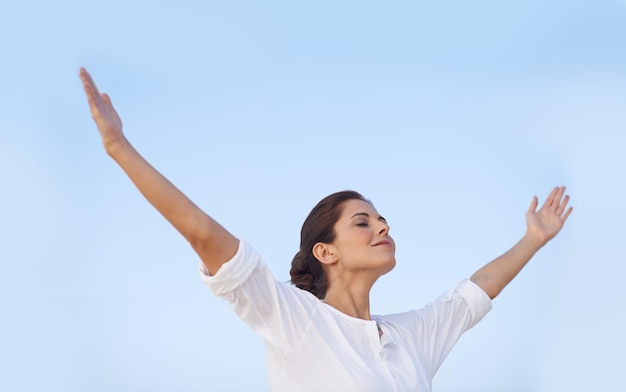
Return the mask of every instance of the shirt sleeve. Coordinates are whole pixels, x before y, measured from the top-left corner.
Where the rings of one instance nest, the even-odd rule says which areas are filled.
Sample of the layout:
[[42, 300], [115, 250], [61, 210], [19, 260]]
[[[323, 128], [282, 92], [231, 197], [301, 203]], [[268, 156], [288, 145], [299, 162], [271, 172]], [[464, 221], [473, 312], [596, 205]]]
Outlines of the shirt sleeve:
[[275, 280], [269, 268], [263, 261], [258, 253], [245, 240], [240, 240], [238, 249], [234, 257], [222, 265], [215, 275], [211, 276], [204, 265], [200, 263], [199, 270], [201, 278], [207, 287], [217, 296], [227, 301], [239, 317], [269, 344], [279, 351], [288, 351], [298, 343], [311, 323], [312, 318], [318, 307], [319, 300], [312, 294], [286, 283], [282, 283]]
[[418, 344], [428, 364], [430, 364], [431, 378], [435, 374], [444, 360], [463, 333], [471, 328], [483, 318], [492, 309], [492, 302], [488, 295], [478, 286], [469, 279], [465, 279], [422, 309], [417, 311], [417, 318]]

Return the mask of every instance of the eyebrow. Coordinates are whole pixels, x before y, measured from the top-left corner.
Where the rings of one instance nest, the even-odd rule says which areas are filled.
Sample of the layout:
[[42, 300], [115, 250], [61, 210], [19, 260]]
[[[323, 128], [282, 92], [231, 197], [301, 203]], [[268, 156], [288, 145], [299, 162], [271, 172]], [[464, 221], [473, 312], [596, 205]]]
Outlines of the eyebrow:
[[[352, 219], [357, 216], [364, 216], [369, 218], [371, 216], [368, 213], [364, 212], [360, 212], [355, 214], [349, 219]], [[383, 216], [379, 216], [378, 219], [379, 220], [383, 220], [381, 221], [387, 222], [387, 221]]]

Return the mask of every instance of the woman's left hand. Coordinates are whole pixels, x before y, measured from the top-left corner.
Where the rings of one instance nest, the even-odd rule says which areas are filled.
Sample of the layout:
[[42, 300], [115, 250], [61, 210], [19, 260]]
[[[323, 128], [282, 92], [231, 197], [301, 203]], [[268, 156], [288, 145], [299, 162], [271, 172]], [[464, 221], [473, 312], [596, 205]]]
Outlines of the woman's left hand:
[[572, 207], [566, 208], [569, 200], [569, 195], [564, 195], [565, 191], [565, 187], [555, 187], [550, 194], [541, 208], [537, 212], [538, 200], [535, 195], [526, 214], [527, 228], [527, 234], [539, 242], [540, 247], [544, 245], [558, 233], [572, 211]]

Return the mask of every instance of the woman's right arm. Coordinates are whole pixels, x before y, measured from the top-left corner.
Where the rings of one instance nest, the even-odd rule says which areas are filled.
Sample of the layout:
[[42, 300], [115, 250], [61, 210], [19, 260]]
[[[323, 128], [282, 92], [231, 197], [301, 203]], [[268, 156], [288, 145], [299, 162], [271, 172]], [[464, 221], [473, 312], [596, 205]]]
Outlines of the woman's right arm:
[[238, 240], [218, 223], [205, 213], [144, 159], [134, 148], [123, 134], [121, 121], [107, 94], [100, 93], [88, 72], [81, 67], [80, 75], [93, 118], [96, 123], [106, 151], [124, 171], [142, 194], [189, 242], [199, 256], [211, 275], [215, 274], [222, 264], [234, 256], [238, 247]]

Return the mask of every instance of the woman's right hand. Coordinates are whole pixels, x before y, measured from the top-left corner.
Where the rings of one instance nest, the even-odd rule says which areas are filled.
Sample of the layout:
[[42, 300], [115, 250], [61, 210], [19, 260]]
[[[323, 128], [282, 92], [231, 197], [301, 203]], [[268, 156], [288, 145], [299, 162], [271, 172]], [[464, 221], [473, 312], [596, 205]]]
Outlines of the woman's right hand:
[[121, 143], [126, 142], [122, 129], [122, 123], [120, 118], [112, 104], [109, 96], [104, 93], [100, 93], [92, 78], [85, 68], [81, 68], [79, 74], [90, 108], [91, 113], [100, 133], [105, 150], [110, 153], [112, 148]]
[[120, 166], [138, 189], [144, 196], [191, 244], [202, 260], [210, 274], [215, 274], [222, 264], [234, 256], [238, 248], [238, 239], [231, 234], [198, 207], [140, 155], [126, 139], [122, 130], [122, 123], [107, 94], [100, 93], [88, 72], [81, 67], [80, 75], [93, 118], [99, 130], [106, 151]]

